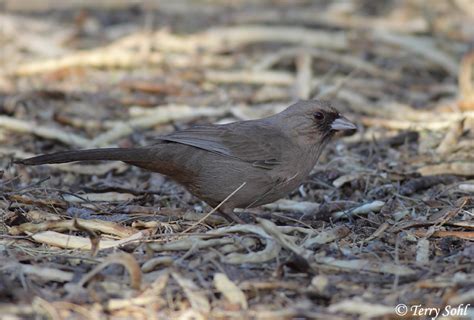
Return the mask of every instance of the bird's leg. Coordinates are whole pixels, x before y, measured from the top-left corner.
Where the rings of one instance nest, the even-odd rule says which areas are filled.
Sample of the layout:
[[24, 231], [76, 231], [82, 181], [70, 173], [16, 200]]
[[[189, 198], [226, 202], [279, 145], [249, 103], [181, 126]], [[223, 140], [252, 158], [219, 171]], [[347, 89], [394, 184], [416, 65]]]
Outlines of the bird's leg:
[[252, 224], [256, 223], [255, 215], [249, 212], [239, 212], [239, 215], [235, 214], [234, 212], [234, 208], [230, 207], [222, 207], [216, 212], [219, 214], [227, 220], [233, 222], [235, 222], [239, 224]]
[[217, 212], [219, 214], [227, 220], [231, 222], [234, 222], [240, 224], [245, 224], [245, 221], [243, 220], [237, 215], [233, 212], [233, 208], [229, 208], [225, 207], [224, 208], [220, 208]]

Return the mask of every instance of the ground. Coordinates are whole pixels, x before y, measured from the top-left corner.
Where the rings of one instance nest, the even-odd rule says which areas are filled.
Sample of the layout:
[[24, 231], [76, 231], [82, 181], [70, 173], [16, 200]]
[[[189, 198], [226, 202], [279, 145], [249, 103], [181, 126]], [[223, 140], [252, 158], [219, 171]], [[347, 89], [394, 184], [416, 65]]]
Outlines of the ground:
[[[474, 25], [474, 10], [469, 0], [437, 1], [245, 1], [93, 1], [67, 2], [55, 0], [31, 2], [0, 0], [0, 34], [0, 314], [6, 319], [40, 318], [211, 319], [247, 318], [388, 319], [440, 317], [474, 319], [474, 200], [474, 93], [472, 76]], [[117, 162], [81, 163], [29, 167], [13, 164], [13, 160], [55, 151], [96, 147], [147, 145], [158, 135], [195, 124], [218, 123], [257, 118], [277, 112], [297, 99], [325, 99], [360, 127], [357, 134], [332, 141], [303, 185], [281, 201], [240, 214], [257, 217], [254, 222], [236, 226], [211, 213], [212, 209], [166, 177]]]

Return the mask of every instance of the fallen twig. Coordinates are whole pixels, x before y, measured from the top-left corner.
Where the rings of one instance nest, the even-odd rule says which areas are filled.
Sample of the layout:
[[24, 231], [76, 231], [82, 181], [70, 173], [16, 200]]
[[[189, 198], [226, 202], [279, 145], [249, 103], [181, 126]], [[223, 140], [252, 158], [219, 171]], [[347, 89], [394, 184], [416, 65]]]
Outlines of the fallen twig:
[[374, 34], [375, 39], [382, 41], [389, 44], [399, 46], [410, 52], [417, 54], [440, 66], [453, 75], [457, 76], [459, 68], [457, 62], [438, 48], [435, 45], [434, 41], [430, 38], [425, 38], [408, 35], [403, 35], [381, 30], [377, 30]]
[[433, 165], [429, 165], [423, 166], [417, 169], [417, 172], [421, 173], [424, 176], [433, 175], [448, 174], [464, 176], [474, 176], [474, 163], [457, 161], [458, 162], [444, 163]]
[[[37, 242], [63, 248], [75, 249], [84, 250], [91, 250], [92, 246], [89, 238], [82, 237], [70, 235], [65, 235], [57, 232], [51, 231], [38, 232], [40, 233], [30, 234], [31, 238]], [[142, 239], [146, 237], [146, 232], [141, 231], [134, 234], [127, 238], [124, 238], [120, 240], [100, 240], [98, 247], [99, 251], [109, 248], [118, 247], [125, 244], [133, 241], [137, 241]]]
[[[50, 221], [39, 223], [24, 223], [20, 225], [11, 227], [8, 232], [12, 235], [18, 235], [24, 233], [34, 233], [51, 230], [57, 231], [76, 230], [73, 220], [60, 220], [58, 221]], [[136, 232], [134, 229], [122, 226], [116, 223], [99, 220], [88, 220], [76, 218], [76, 221], [81, 225], [92, 230], [117, 236], [123, 238], [131, 236]]]
[[5, 116], [0, 115], [0, 127], [13, 131], [23, 133], [29, 133], [45, 138], [59, 141], [69, 145], [80, 147], [87, 147], [91, 145], [91, 141], [73, 133], [68, 132], [64, 131], [59, 128], [53, 128], [45, 126], [38, 125], [35, 123], [17, 119], [11, 117]]

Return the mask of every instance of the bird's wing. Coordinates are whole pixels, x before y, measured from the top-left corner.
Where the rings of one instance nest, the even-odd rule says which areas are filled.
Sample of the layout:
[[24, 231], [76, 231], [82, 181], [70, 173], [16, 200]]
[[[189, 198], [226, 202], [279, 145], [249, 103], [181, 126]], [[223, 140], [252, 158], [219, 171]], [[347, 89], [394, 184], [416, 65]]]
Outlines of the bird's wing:
[[216, 125], [198, 126], [183, 130], [174, 132], [164, 136], [158, 137], [160, 140], [184, 144], [192, 146], [218, 154], [242, 160], [262, 169], [271, 169], [282, 162], [282, 154], [283, 148], [288, 148], [289, 139], [273, 128], [263, 124], [257, 126], [250, 121], [223, 125]]

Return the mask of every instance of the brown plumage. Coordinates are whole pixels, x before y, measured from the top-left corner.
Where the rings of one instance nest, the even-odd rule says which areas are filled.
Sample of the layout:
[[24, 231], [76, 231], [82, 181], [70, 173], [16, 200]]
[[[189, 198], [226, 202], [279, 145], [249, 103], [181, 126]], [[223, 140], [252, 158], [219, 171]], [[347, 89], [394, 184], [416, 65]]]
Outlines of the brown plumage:
[[299, 101], [276, 115], [256, 120], [235, 122], [230, 124], [197, 126], [158, 137], [158, 141], [151, 146], [131, 148], [109, 148], [60, 152], [26, 159], [17, 162], [26, 165], [34, 165], [89, 160], [117, 160], [166, 175], [183, 185], [194, 195], [215, 207], [245, 182], [245, 185], [221, 206], [220, 211], [230, 218], [237, 219], [233, 212], [233, 208], [247, 208], [257, 206], [278, 200], [299, 186], [308, 175], [316, 163], [323, 149], [337, 131], [354, 131], [356, 127], [325, 102], [317, 101]]

